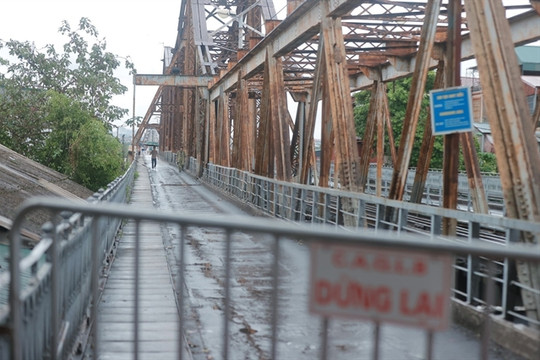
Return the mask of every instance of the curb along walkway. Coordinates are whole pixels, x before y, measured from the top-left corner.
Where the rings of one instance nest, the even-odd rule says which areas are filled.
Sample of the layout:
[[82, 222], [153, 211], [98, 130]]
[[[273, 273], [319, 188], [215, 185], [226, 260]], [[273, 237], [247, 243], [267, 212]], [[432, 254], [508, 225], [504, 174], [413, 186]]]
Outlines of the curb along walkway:
[[[140, 222], [140, 231], [139, 314], [139, 359], [178, 359], [178, 312], [161, 233], [161, 225], [157, 223]], [[123, 228], [123, 232], [119, 242], [115, 259], [112, 265], [98, 310], [99, 322], [99, 359], [134, 359], [134, 300], [135, 234], [136, 224], [134, 220], [129, 220]], [[150, 182], [147, 167], [142, 164], [144, 158], [139, 158], [137, 165], [138, 178], [135, 179], [130, 204], [140, 210], [154, 211]]]

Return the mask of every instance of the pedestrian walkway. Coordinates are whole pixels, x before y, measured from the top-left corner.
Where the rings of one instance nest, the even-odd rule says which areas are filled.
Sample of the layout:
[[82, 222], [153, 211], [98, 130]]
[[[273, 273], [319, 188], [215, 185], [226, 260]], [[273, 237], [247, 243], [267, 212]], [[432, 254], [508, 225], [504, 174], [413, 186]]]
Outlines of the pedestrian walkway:
[[[140, 223], [140, 253], [139, 326], [138, 359], [176, 359], [178, 346], [178, 313], [172, 284], [161, 234], [161, 225], [157, 223], [144, 223]], [[98, 310], [99, 322], [99, 359], [134, 359], [134, 326], [135, 242], [136, 222], [130, 219], [124, 227], [118, 246], [117, 254], [110, 271]], [[135, 180], [130, 204], [140, 210], [154, 211], [150, 182], [147, 167], [138, 162], [137, 168], [138, 176]], [[143, 162], [142, 157], [139, 162]]]
[[[378, 330], [373, 322], [336, 318], [326, 323], [308, 311], [310, 258], [309, 248], [296, 241], [280, 240], [279, 275], [277, 338], [272, 337], [273, 266], [275, 247], [272, 237], [262, 234], [237, 231], [231, 238], [231, 256], [227, 259], [225, 234], [223, 230], [204, 226], [188, 226], [182, 233], [176, 224], [140, 223], [140, 313], [138, 356], [134, 356], [134, 276], [136, 223], [131, 219], [122, 229], [122, 234], [98, 310], [98, 359], [179, 359], [178, 350], [181, 342], [183, 359], [203, 360], [224, 358], [224, 348], [228, 351], [228, 359], [319, 359], [324, 349], [330, 359], [371, 359], [374, 351], [374, 332], [380, 331], [376, 344], [382, 359], [412, 360], [426, 357], [426, 330], [386, 324]], [[240, 209], [236, 209], [221, 196], [207, 189], [197, 180], [163, 160], [159, 161], [156, 169], [151, 169], [149, 154], [139, 160], [130, 205], [138, 211], [151, 213], [159, 211], [208, 217], [239, 214]], [[434, 334], [432, 354], [438, 360], [463, 359], [476, 359], [480, 353], [480, 343], [474, 334], [452, 324], [447, 330]], [[178, 313], [171, 278], [178, 275], [178, 269], [166, 264], [180, 264], [180, 240], [184, 240], [184, 309], [182, 341], [178, 338]], [[226, 302], [224, 284], [227, 261], [230, 265], [228, 336], [224, 329]], [[520, 358], [494, 346], [489, 351], [489, 359], [515, 360]], [[328, 331], [328, 342], [321, 341], [322, 331]], [[271, 351], [275, 343], [277, 355], [273, 358]]]

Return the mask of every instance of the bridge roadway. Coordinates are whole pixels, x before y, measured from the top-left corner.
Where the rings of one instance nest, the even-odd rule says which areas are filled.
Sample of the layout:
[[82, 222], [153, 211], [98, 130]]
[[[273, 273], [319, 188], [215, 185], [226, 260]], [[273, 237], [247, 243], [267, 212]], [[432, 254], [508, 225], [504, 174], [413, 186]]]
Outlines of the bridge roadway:
[[[173, 359], [178, 348], [177, 331], [177, 306], [173, 284], [177, 274], [177, 253], [179, 230], [173, 226], [143, 223], [141, 227], [141, 275], [139, 359]], [[216, 230], [200, 228], [188, 228], [186, 253], [185, 344], [182, 348], [184, 359], [222, 359], [223, 283], [224, 266], [221, 255], [224, 251], [224, 242]], [[231, 292], [230, 359], [269, 359], [271, 342], [269, 309], [271, 282], [269, 271], [271, 260], [270, 242], [247, 234], [234, 236]], [[321, 319], [308, 313], [307, 286], [309, 263], [307, 248], [299, 243], [282, 242], [280, 268], [278, 359], [319, 359]], [[209, 190], [197, 180], [164, 161], [158, 161], [157, 169], [151, 170], [149, 155], [143, 155], [139, 160], [131, 204], [142, 211], [170, 210], [205, 216], [227, 213], [239, 214], [244, 211], [219, 195]], [[99, 359], [133, 359], [133, 307], [134, 222], [130, 221], [123, 227], [117, 250], [99, 306]], [[328, 359], [371, 359], [374, 326], [369, 322], [333, 319], [330, 323]], [[404, 360], [425, 358], [426, 333], [418, 329], [384, 324], [381, 328], [380, 359]], [[434, 334], [434, 359], [478, 359], [480, 346], [477, 337], [453, 323], [449, 329]], [[521, 359], [494, 345], [490, 350], [489, 359]]]

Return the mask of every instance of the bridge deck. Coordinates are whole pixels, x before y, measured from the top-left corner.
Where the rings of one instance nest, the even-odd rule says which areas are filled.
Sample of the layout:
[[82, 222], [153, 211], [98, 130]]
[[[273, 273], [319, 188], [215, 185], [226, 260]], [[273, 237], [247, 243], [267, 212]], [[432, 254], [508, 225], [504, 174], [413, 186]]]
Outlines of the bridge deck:
[[[186, 231], [184, 326], [182, 353], [184, 359], [204, 360], [224, 358], [222, 337], [224, 292], [223, 287], [225, 260], [223, 256], [225, 245], [221, 234], [213, 229], [189, 227]], [[141, 223], [140, 292], [139, 359], [161, 359], [178, 358], [178, 310], [172, 285], [177, 272], [179, 237], [178, 229], [167, 224]], [[271, 344], [269, 303], [272, 285], [269, 270], [272, 259], [272, 243], [260, 236], [243, 233], [234, 237], [230, 298], [232, 310], [229, 339], [230, 359], [268, 359]], [[283, 242], [279, 263], [280, 283], [279, 288], [278, 359], [309, 359], [320, 358], [321, 342], [321, 319], [308, 312], [307, 285], [309, 266], [308, 248], [294, 242]], [[129, 221], [124, 227], [117, 251], [98, 309], [99, 359], [134, 359], [134, 304], [135, 222]], [[164, 210], [209, 216], [213, 214], [241, 212], [237, 207], [207, 190], [196, 180], [160, 159], [156, 171], [148, 169], [149, 155], [144, 155], [139, 161], [131, 204], [142, 211]], [[331, 359], [372, 359], [374, 325], [368, 321], [336, 320], [330, 326], [331, 337], [327, 352]], [[380, 345], [382, 359], [417, 359], [425, 356], [426, 334], [423, 330], [387, 324], [382, 327]], [[453, 323], [449, 329], [434, 335], [434, 358], [442, 360], [479, 358], [479, 342], [477, 337]], [[489, 353], [489, 359], [522, 359], [495, 346]]]
[[[140, 230], [140, 279], [139, 302], [140, 306], [139, 347], [139, 359], [170, 359], [177, 358], [178, 341], [177, 336], [177, 308], [161, 234], [161, 225], [154, 223], [140, 223]], [[115, 258], [99, 306], [99, 326], [100, 359], [133, 359], [134, 345], [134, 326], [135, 246], [136, 223], [131, 219], [124, 227]], [[139, 165], [139, 175], [135, 182], [132, 194], [131, 204], [142, 210], [153, 211], [153, 201], [147, 171]]]

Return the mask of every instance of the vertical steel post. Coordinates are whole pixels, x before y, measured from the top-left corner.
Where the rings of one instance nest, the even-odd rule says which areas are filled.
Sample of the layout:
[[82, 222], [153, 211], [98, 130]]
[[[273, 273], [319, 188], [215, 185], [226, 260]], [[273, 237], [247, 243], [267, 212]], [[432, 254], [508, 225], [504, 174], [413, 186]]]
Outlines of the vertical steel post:
[[372, 359], [375, 360], [379, 360], [380, 356], [380, 346], [379, 348], [380, 342], [380, 322], [375, 320], [374, 324], [373, 341]]
[[186, 228], [185, 226], [179, 226], [179, 230], [180, 234], [179, 239], [179, 270], [178, 279], [176, 287], [178, 292], [179, 300], [178, 298], [179, 314], [178, 329], [179, 333], [178, 338], [178, 344], [179, 360], [183, 360], [183, 343], [184, 335], [183, 337], [184, 329], [184, 297], [185, 293], [184, 289], [185, 285], [185, 250]]
[[321, 360], [327, 360], [328, 358], [328, 336], [329, 318], [325, 316], [324, 316], [322, 320], [321, 342], [321, 351], [320, 356]]
[[223, 360], [229, 360], [229, 320], [231, 304], [230, 298], [231, 294], [230, 288], [231, 284], [230, 280], [231, 272], [231, 242], [232, 244], [231, 230], [226, 230], [226, 234], [225, 238], [226, 242], [225, 253], [225, 277], [224, 282], [225, 292], [224, 307], [223, 330], [223, 341], [222, 345], [223, 347], [222, 352]]
[[273, 289], [271, 303], [271, 315], [272, 313], [271, 322], [271, 328], [272, 333], [271, 337], [272, 341], [271, 348], [271, 359], [277, 359], [278, 330], [279, 308], [279, 271], [280, 249], [279, 236], [274, 236], [273, 249], [274, 257], [272, 267], [272, 283]]
[[[460, 85], [461, 81], [460, 76], [461, 48], [461, 0], [450, 0], [448, 4], [448, 25], [446, 47], [446, 60], [445, 73], [446, 87], [452, 87]], [[444, 135], [443, 181], [443, 208], [457, 209], [458, 187], [459, 149], [460, 135], [456, 133]], [[443, 218], [443, 234], [452, 236], [455, 235], [457, 223], [454, 219]]]
[[[540, 154], [522, 87], [518, 63], [505, 10], [500, 1], [490, 0], [479, 2], [468, 0], [465, 3], [471, 38], [485, 95], [486, 111], [491, 127], [505, 203], [507, 217], [535, 221], [540, 221]], [[518, 274], [520, 281], [532, 288], [540, 289], [540, 267], [536, 264], [518, 264]], [[522, 290], [523, 301], [528, 316], [536, 320], [540, 319], [540, 296]], [[538, 236], [531, 233], [524, 233], [521, 240], [539, 246]]]
[[426, 359], [429, 360], [433, 359], [433, 350], [434, 334], [433, 330], [427, 330], [426, 339]]
[[133, 74], [133, 94], [132, 115], [132, 161], [133, 159], [134, 161], [136, 152], [135, 151], [135, 141], [136, 141], [135, 137], [135, 133], [136, 105], [136, 95], [135, 74]]
[[92, 300], [91, 317], [90, 321], [92, 328], [91, 332], [92, 334], [93, 351], [94, 358], [99, 359], [99, 328], [100, 326], [98, 316], [99, 282], [99, 227], [100, 217], [95, 217], [92, 221], [92, 233], [91, 256], [91, 278]]
[[489, 356], [489, 342], [491, 330], [491, 317], [492, 307], [494, 303], [495, 295], [495, 280], [493, 279], [495, 275], [495, 266], [493, 260], [488, 259], [487, 274], [487, 284], [485, 292], [485, 305], [481, 339], [481, 348], [480, 359], [484, 360], [488, 360]]
[[137, 360], [139, 357], [139, 300], [140, 266], [140, 222], [138, 219], [135, 223], [135, 244], [134, 275], [134, 312], [133, 316], [134, 320], [134, 343], [133, 347], [134, 353], [134, 359]]
[[[336, 158], [335, 167], [339, 169], [339, 182], [344, 190], [358, 191], [360, 187], [359, 168], [359, 157], [356, 144], [356, 134], [355, 130], [349, 79], [347, 71], [347, 61], [341, 19], [329, 16], [330, 10], [330, 1], [322, 1], [321, 37], [324, 42], [324, 51], [323, 51], [325, 70], [324, 86], [326, 87], [328, 96], [323, 99], [328, 102], [328, 110], [331, 115], [336, 146]], [[348, 211], [352, 212], [354, 204], [344, 204]], [[344, 221], [347, 223], [352, 219], [348, 218]], [[337, 177], [333, 180], [337, 183]]]
[[51, 248], [52, 254], [52, 267], [51, 302], [52, 332], [50, 350], [51, 360], [56, 360], [58, 357], [58, 342], [59, 320], [60, 313], [59, 310], [59, 300], [60, 298], [59, 293], [60, 289], [59, 278], [60, 273], [59, 264], [59, 252], [57, 232], [56, 229], [52, 223], [48, 223], [49, 231], [52, 238], [52, 244]]

